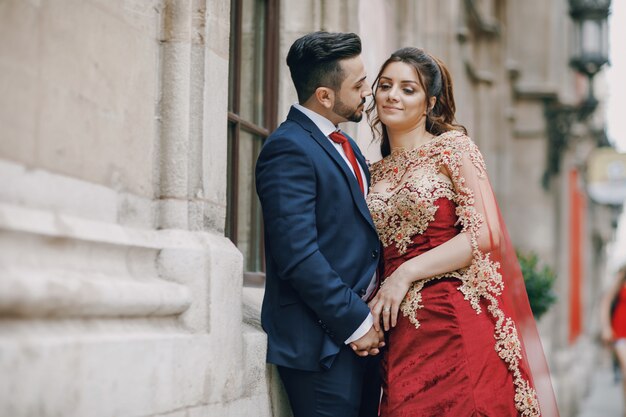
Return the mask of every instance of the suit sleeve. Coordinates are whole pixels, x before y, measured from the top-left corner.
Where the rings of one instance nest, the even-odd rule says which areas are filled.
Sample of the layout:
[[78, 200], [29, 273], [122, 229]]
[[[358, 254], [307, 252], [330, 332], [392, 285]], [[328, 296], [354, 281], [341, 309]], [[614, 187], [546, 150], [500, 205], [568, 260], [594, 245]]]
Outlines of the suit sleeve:
[[256, 174], [257, 191], [262, 205], [266, 238], [267, 252], [276, 265], [279, 277], [289, 282], [304, 302], [334, 334], [336, 340], [343, 342], [360, 326], [369, 314], [369, 309], [356, 293], [344, 283], [325, 258], [318, 247], [316, 217], [316, 188], [324, 184], [317, 184], [315, 169], [309, 156], [294, 142], [288, 139], [276, 138], [266, 143], [262, 150], [257, 163]]

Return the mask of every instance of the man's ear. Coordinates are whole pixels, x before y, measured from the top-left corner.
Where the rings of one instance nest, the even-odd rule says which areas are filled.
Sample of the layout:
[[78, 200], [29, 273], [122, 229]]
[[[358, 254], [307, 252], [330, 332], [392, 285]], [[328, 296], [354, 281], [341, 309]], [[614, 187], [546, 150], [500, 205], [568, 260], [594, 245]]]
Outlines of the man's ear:
[[320, 105], [327, 109], [332, 109], [334, 105], [335, 99], [335, 93], [332, 89], [325, 87], [318, 87], [314, 93], [315, 98]]

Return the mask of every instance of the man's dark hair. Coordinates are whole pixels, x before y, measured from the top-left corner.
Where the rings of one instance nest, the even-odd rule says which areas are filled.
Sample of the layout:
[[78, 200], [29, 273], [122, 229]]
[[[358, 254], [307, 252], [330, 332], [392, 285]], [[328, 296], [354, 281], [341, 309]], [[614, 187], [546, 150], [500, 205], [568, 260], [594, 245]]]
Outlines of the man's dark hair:
[[352, 58], [361, 54], [361, 41], [358, 35], [351, 33], [332, 33], [320, 31], [318, 32], [310, 33], [296, 40], [291, 47], [287, 56], [287, 64], [290, 69], [292, 79], [296, 88], [298, 99], [301, 104], [307, 101], [319, 86], [328, 87], [338, 91], [345, 77], [340, 64], [340, 60]]

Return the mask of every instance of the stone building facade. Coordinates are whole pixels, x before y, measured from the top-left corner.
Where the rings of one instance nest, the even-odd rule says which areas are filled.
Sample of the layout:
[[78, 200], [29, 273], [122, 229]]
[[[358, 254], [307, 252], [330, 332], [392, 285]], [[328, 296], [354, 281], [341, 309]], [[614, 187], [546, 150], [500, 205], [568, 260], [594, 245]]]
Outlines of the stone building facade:
[[[281, 121], [296, 98], [284, 60], [289, 46], [298, 36], [314, 30], [351, 31], [361, 34], [370, 81], [381, 63], [398, 46], [421, 46], [446, 61], [454, 78], [458, 117], [482, 150], [514, 243], [522, 251], [534, 251], [558, 272], [558, 303], [540, 324], [563, 417], [572, 415], [586, 388], [582, 382], [592, 366], [593, 301], [598, 294], [594, 279], [604, 273], [604, 246], [613, 236], [604, 208], [587, 201], [584, 184], [586, 154], [595, 146], [594, 129], [601, 120], [573, 125], [567, 146], [558, 146], [550, 136], [550, 106], [579, 102], [587, 86], [567, 65], [569, 22], [566, 1], [458, 0], [86, 0], [2, 0], [0, 4], [0, 240], [0, 372], [0, 416], [173, 416], [289, 416], [285, 398], [274, 369], [264, 364], [265, 338], [258, 319], [263, 279], [262, 225], [253, 186], [253, 165], [263, 138]], [[371, 161], [380, 157], [366, 124], [347, 126]]]

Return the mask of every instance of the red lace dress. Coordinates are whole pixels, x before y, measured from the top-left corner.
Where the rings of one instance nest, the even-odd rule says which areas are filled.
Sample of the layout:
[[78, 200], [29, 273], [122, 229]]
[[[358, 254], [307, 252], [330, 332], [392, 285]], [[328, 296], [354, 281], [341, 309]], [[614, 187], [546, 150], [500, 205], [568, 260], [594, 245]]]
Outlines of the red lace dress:
[[[384, 278], [388, 277], [400, 264], [442, 244], [460, 233], [466, 233], [473, 247], [473, 261], [469, 267], [417, 282], [410, 288], [402, 304], [397, 326], [388, 332], [387, 347], [382, 359], [383, 394], [381, 408], [381, 417], [410, 417], [541, 416], [536, 392], [529, 377], [515, 324], [500, 306], [504, 283], [498, 271], [500, 265], [478, 243], [478, 235], [493, 209], [482, 193], [480, 180], [487, 184], [482, 157], [473, 142], [460, 132], [452, 131], [439, 136], [417, 149], [396, 151], [372, 166], [372, 187], [368, 196], [368, 204], [384, 247]], [[442, 168], [450, 174], [451, 178], [442, 174]], [[490, 228], [498, 222], [492, 218]]]

